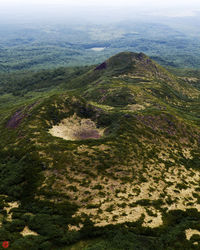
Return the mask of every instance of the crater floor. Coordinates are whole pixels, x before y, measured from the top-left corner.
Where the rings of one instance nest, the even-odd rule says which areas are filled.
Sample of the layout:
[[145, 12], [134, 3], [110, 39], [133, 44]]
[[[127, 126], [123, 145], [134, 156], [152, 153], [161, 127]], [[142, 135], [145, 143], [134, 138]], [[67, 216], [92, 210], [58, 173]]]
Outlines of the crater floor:
[[73, 141], [78, 140], [95, 139], [99, 139], [103, 136], [104, 132], [104, 129], [98, 128], [97, 127], [95, 123], [95, 122], [90, 119], [83, 119], [74, 114], [74, 115], [68, 118], [62, 120], [59, 124], [52, 127], [49, 131], [50, 134], [54, 136], [62, 138], [66, 140], [71, 140]]

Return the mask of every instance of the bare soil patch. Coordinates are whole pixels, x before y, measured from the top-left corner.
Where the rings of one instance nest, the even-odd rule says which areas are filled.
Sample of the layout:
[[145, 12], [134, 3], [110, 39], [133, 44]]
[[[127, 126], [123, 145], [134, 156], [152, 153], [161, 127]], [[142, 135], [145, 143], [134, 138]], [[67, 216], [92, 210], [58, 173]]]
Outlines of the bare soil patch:
[[96, 126], [95, 122], [90, 119], [83, 119], [74, 114], [74, 115], [68, 118], [62, 120], [59, 124], [52, 127], [49, 131], [50, 134], [54, 136], [62, 138], [66, 140], [70, 140], [74, 141], [76, 140], [95, 139], [99, 139], [103, 136], [104, 132], [104, 129], [98, 128]]

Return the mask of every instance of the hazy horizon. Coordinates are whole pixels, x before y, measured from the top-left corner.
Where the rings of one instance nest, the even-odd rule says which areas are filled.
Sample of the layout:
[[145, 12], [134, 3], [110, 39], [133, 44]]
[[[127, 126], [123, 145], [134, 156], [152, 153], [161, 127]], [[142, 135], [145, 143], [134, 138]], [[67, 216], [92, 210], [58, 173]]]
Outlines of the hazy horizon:
[[78, 21], [85, 21], [102, 23], [112, 21], [118, 21], [132, 19], [141, 16], [149, 18], [151, 16], [152, 18], [159, 17], [186, 17], [195, 16], [195, 12], [200, 9], [200, 2], [193, 0], [190, 1], [170, 0], [163, 2], [156, 0], [138, 0], [134, 1], [128, 0], [120, 0], [116, 1], [112, 0], [108, 1], [104, 0], [99, 1], [89, 0], [84, 1], [78, 0], [69, 1], [59, 0], [37, 0], [33, 1], [17, 0], [10, 0], [4, 1], [4, 0], [0, 2], [0, 18], [4, 24], [16, 22], [18, 23], [31, 22], [59, 22], [61, 23], [67, 20]]

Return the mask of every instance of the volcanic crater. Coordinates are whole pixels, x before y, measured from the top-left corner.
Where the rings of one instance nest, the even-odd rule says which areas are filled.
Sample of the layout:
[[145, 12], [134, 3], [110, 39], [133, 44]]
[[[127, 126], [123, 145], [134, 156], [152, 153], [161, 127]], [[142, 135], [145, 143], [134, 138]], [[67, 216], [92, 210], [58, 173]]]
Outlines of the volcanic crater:
[[97, 139], [99, 139], [103, 137], [105, 128], [97, 128], [96, 123], [90, 119], [81, 118], [75, 114], [74, 115], [62, 120], [59, 124], [52, 127], [49, 131], [49, 133], [53, 136], [59, 137], [64, 139], [73, 141], [78, 140]]

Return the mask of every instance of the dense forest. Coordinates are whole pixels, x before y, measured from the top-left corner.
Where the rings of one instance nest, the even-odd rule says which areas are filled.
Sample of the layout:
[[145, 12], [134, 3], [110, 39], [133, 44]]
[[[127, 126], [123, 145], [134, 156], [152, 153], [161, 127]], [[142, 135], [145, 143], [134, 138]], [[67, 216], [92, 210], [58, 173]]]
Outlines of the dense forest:
[[50, 26], [46, 25], [37, 26], [31, 25], [24, 28], [19, 25], [13, 26], [5, 25], [1, 24], [0, 31], [0, 72], [6, 72], [30, 70], [33, 71], [50, 68], [49, 69], [66, 66], [76, 66], [91, 65], [99, 63], [109, 57], [121, 51], [144, 52], [163, 66], [168, 66], [182, 68], [198, 68], [200, 64], [199, 44], [200, 38], [192, 36], [185, 31], [181, 32], [165, 24], [131, 22], [108, 25], [94, 25], [86, 26], [82, 25], [72, 26], [67, 25], [63, 26], [55, 25]]

